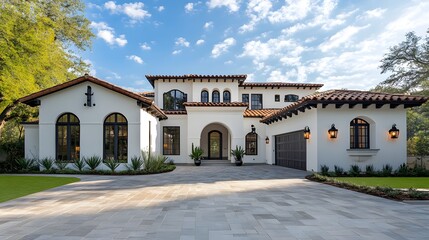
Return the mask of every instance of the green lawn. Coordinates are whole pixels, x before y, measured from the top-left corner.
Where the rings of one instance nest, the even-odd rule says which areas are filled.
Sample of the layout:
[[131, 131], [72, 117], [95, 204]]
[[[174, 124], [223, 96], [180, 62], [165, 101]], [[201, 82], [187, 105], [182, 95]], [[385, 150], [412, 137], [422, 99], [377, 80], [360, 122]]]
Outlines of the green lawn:
[[71, 183], [80, 181], [80, 179], [71, 177], [55, 177], [33, 176], [4, 176], [0, 175], [0, 203], [3, 202], [45, 190], [56, 187]]
[[377, 186], [397, 188], [429, 188], [429, 177], [337, 177], [336, 180], [344, 182], [367, 186]]

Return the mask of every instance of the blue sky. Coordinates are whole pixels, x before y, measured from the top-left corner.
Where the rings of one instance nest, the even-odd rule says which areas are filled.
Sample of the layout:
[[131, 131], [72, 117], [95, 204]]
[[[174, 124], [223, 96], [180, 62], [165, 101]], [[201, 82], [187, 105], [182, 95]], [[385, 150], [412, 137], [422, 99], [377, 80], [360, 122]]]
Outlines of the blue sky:
[[168, 0], [122, 1], [86, 0], [86, 17], [92, 22], [91, 27], [95, 35], [92, 49], [79, 53], [91, 66], [91, 74], [120, 86], [136, 91], [145, 91], [152, 90], [144, 75], [151, 74], [248, 74], [248, 81], [262, 82], [267, 81], [325, 83], [323, 90], [344, 88], [366, 90], [372, 88], [388, 76], [380, 74], [380, 61], [389, 48], [404, 40], [405, 32], [414, 31], [420, 36], [424, 36], [429, 26], [427, 15], [429, 11], [429, 1], [407, 1], [397, 0], [381, 1], [365, 0], [353, 1], [317, 0], [213, 0], [190, 1]]

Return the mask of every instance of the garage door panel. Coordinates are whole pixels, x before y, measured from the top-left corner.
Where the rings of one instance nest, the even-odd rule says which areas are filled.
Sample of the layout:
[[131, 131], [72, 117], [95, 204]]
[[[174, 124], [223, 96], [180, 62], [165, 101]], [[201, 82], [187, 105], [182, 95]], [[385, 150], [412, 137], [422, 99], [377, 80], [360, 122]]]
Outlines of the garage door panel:
[[275, 159], [276, 165], [297, 169], [306, 170], [306, 141], [303, 137], [303, 131], [299, 131], [295, 132], [287, 133], [275, 136]]

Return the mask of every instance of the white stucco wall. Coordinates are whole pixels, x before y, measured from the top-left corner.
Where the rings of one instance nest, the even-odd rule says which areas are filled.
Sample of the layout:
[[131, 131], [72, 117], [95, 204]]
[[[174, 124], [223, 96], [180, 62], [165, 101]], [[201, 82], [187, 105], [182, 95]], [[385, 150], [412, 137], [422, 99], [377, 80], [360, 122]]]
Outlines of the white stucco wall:
[[[140, 110], [140, 149], [143, 151], [151, 151], [149, 152], [154, 153], [159, 149], [159, 145], [157, 145], [158, 131], [158, 121], [156, 117], [155, 117], [143, 110]], [[150, 139], [150, 144], [149, 142]]]
[[[375, 105], [370, 105], [367, 109], [363, 109], [359, 104], [351, 109], [346, 105], [337, 110], [334, 106], [329, 105], [324, 110], [320, 105], [318, 108], [318, 121], [317, 125], [318, 139], [318, 149], [317, 153], [318, 157], [318, 171], [320, 171], [320, 166], [325, 165], [329, 166], [330, 170], [334, 171], [334, 165], [340, 166], [346, 171], [350, 170], [350, 165], [359, 165], [363, 171], [366, 165], [373, 165], [375, 169], [380, 170], [384, 164], [389, 164], [395, 169], [401, 164], [406, 162], [407, 153], [406, 148], [406, 111], [402, 105], [394, 109], [390, 109], [389, 105], [384, 105], [381, 109], [376, 109]], [[350, 121], [358, 117], [370, 122], [370, 149], [379, 149], [374, 156], [368, 157], [363, 157], [351, 156], [347, 149], [350, 149]], [[391, 139], [388, 134], [389, 128], [390, 130], [393, 124], [397, 124], [397, 128], [400, 129], [400, 136], [396, 139]], [[329, 139], [327, 131], [333, 123], [338, 130], [338, 137], [335, 139]]]
[[[172, 127], [180, 127], [180, 155], [164, 155], [176, 163], [192, 163], [192, 161], [189, 157], [188, 148], [187, 150], [188, 142], [188, 132], [187, 115], [168, 115], [168, 119], [160, 122], [160, 124], [157, 141], [159, 144], [159, 151], [158, 149], [159, 154], [163, 154], [163, 127], [171, 126]], [[196, 146], [200, 145], [197, 142], [195, 145]]]
[[25, 154], [25, 158], [30, 159], [38, 159], [39, 155], [39, 126], [36, 124], [23, 124], [24, 129], [25, 133], [24, 142]]
[[[148, 119], [147, 114], [141, 114], [140, 108], [137, 104], [137, 100], [132, 99], [123, 95], [100, 86], [89, 82], [85, 82], [43, 97], [42, 96], [39, 112], [39, 158], [51, 157], [55, 158], [55, 125], [58, 118], [61, 114], [68, 112], [75, 114], [80, 119], [80, 153], [81, 157], [89, 157], [94, 155], [103, 157], [103, 124], [105, 119], [109, 114], [117, 112], [122, 114], [127, 118], [128, 124], [128, 160], [134, 156], [139, 156], [141, 148], [146, 145], [140, 142], [140, 121], [142, 117], [146, 123]], [[86, 94], [87, 86], [91, 86], [93, 92], [92, 101], [96, 106], [90, 107], [83, 106], [86, 101]]]
[[[304, 89], [300, 88], [301, 89], [293, 88], [281, 88], [279, 89], [275, 88], [273, 89], [269, 88], [265, 89], [264, 87], [254, 87], [252, 90], [249, 86], [244, 89], [244, 87], [239, 87], [239, 100], [237, 101], [242, 101], [242, 94], [249, 94], [249, 105], [251, 100], [251, 94], [263, 94], [263, 108], [282, 108], [293, 103], [294, 102], [284, 102], [285, 95], [289, 94], [293, 94], [297, 95], [301, 98], [307, 95], [312, 94], [317, 90], [313, 88], [311, 90], [308, 88]], [[280, 101], [275, 103], [275, 97], [276, 93], [280, 95]]]

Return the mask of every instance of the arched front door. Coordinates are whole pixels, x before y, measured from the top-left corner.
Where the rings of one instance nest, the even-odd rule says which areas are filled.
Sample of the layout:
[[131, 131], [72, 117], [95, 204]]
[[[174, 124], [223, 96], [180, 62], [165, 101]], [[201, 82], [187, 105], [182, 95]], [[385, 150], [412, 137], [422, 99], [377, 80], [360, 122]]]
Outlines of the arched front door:
[[211, 159], [222, 159], [222, 133], [216, 130], [212, 131], [210, 131], [208, 135], [208, 158]]

